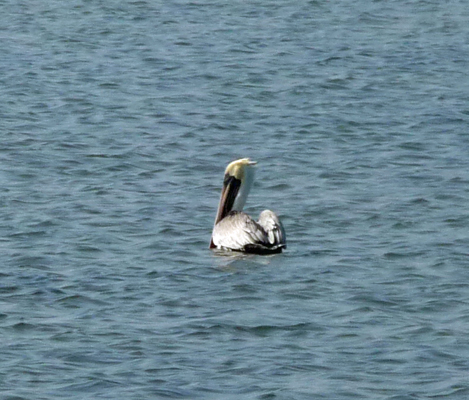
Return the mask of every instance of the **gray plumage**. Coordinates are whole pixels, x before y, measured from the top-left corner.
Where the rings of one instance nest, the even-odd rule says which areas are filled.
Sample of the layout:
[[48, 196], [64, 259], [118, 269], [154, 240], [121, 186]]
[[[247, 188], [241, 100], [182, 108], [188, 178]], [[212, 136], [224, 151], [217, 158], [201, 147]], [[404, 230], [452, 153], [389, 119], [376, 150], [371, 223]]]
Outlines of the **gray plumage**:
[[284, 229], [275, 213], [269, 210], [266, 210], [261, 213], [257, 222], [244, 212], [232, 211], [215, 226], [213, 232], [213, 241], [216, 247], [226, 249], [256, 253], [271, 253], [280, 252], [286, 247], [286, 243]]

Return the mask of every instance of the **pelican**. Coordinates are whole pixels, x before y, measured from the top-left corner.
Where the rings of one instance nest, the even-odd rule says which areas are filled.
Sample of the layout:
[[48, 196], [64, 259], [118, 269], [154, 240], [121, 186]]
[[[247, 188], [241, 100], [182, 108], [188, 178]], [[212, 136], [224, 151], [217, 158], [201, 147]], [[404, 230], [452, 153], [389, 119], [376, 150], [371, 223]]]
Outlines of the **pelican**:
[[220, 200], [209, 247], [213, 249], [220, 249], [262, 254], [279, 253], [286, 247], [285, 231], [276, 214], [269, 210], [265, 210], [261, 213], [257, 222], [242, 211], [254, 179], [254, 167], [257, 163], [247, 158], [232, 161], [226, 168]]

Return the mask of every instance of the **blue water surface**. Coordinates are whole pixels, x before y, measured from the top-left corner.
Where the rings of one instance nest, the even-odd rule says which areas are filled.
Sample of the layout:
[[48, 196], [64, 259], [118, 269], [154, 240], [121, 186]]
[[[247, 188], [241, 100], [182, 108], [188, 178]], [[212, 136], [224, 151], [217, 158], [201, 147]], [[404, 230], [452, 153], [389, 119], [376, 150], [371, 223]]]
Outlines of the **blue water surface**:
[[[93, 399], [467, 399], [469, 359], [469, 178], [469, 3], [461, 0], [391, 1], [165, 1], [5, 1], [0, 4], [0, 138], [0, 332], [0, 397], [11, 400]], [[208, 247], [226, 164], [239, 156], [258, 160], [257, 178], [245, 210], [256, 217], [265, 207], [277, 211], [286, 227], [288, 248], [282, 255], [264, 256], [213, 253]]]

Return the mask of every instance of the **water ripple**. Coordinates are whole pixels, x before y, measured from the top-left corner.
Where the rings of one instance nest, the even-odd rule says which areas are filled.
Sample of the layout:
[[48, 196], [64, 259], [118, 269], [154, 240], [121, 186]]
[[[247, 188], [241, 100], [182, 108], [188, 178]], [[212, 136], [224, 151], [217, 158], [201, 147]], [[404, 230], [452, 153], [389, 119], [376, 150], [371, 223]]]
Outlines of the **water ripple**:
[[[434, 0], [419, 3], [369, 2], [213, 2], [130, 2], [115, 4], [6, 1], [1, 16], [3, 57], [0, 62], [2, 145], [0, 152], [1, 258], [0, 289], [3, 348], [0, 375], [5, 399], [101, 398], [352, 399], [467, 398], [468, 270], [467, 137], [467, 4], [455, 1], [448, 6]], [[257, 178], [245, 208], [252, 216], [269, 207], [279, 213], [286, 228], [289, 247], [284, 254], [264, 257], [207, 250], [226, 162], [246, 155], [258, 161]]]

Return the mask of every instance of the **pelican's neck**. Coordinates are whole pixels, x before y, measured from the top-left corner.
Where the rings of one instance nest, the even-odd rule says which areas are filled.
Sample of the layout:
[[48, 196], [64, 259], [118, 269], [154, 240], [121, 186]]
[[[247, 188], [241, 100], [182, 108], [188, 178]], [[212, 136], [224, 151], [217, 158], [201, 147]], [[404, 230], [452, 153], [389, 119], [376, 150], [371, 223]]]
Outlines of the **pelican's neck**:
[[242, 211], [246, 202], [248, 196], [252, 186], [254, 179], [254, 168], [246, 168], [244, 172], [244, 178], [241, 183], [241, 185], [234, 201], [233, 205], [232, 210], [237, 211]]
[[[251, 161], [248, 159], [240, 159], [229, 164], [225, 172], [223, 187], [220, 198], [220, 200], [214, 224], [214, 232], [218, 223], [233, 210], [238, 212], [242, 211], [253, 183], [254, 177], [254, 170], [252, 166], [257, 163]], [[215, 248], [216, 246], [213, 240], [213, 232], [210, 244], [210, 248]]]

